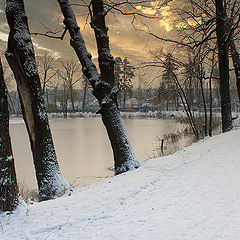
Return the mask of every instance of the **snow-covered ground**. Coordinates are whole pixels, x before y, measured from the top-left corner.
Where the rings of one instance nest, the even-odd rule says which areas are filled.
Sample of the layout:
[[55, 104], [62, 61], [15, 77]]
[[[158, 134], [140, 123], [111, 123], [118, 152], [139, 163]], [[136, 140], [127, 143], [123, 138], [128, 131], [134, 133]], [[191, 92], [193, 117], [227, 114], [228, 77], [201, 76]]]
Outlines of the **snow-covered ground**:
[[89, 240], [93, 239], [100, 240], [198, 240], [235, 240], [240, 239], [240, 151], [240, 129], [200, 141], [169, 156], [150, 160], [137, 170], [104, 180], [96, 184], [80, 189], [75, 189], [71, 196], [64, 196], [57, 199], [44, 202], [22, 205], [12, 214], [0, 213], [0, 240], [23, 239], [30, 239], [35, 240], [40, 239]]

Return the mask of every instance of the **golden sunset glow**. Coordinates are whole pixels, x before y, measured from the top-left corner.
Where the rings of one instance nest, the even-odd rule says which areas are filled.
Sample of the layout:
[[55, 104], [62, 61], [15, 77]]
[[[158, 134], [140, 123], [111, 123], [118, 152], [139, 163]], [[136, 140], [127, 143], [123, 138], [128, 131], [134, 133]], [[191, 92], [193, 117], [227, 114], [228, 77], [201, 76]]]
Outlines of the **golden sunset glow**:
[[159, 8], [159, 2], [160, 4], [159, 0], [157, 0], [155, 1], [150, 3], [153, 8]]
[[136, 9], [142, 13], [146, 15], [155, 15], [159, 17], [161, 19], [157, 21], [168, 32], [172, 30], [174, 26], [174, 22], [175, 18], [172, 12], [173, 12], [173, 8], [172, 7], [173, 1], [169, 2], [166, 6], [161, 6], [160, 8], [160, 1], [157, 0], [150, 3], [150, 7], [137, 6]]
[[188, 19], [184, 22], [182, 21], [177, 23], [176, 26], [177, 28], [181, 28], [181, 29], [189, 27], [193, 27], [197, 26], [197, 25], [202, 23], [202, 19], [199, 17], [195, 19], [190, 18]]
[[197, 25], [202, 23], [202, 18], [200, 17], [198, 17], [194, 19], [193, 18], [189, 18], [187, 21], [190, 26], [197, 26]]
[[173, 24], [171, 19], [166, 19], [168, 18], [164, 19], [163, 19], [159, 21], [160, 25], [164, 27], [167, 32], [171, 31], [173, 28]]
[[159, 21], [160, 25], [164, 27], [167, 32], [168, 30], [168, 32], [172, 30], [173, 29], [175, 17], [173, 16], [171, 6], [169, 2], [169, 5], [165, 6], [160, 9], [160, 13], [162, 17], [163, 18]]
[[149, 15], [154, 15], [158, 12], [157, 11], [155, 8], [147, 7], [137, 6], [136, 9], [140, 11], [144, 14]]
[[[176, 0], [168, 0], [167, 4], [163, 6], [164, 1], [155, 0], [157, 1], [147, 1], [143, 4], [139, 3], [135, 10], [151, 18], [146, 18], [142, 17], [136, 18], [133, 25], [132, 16], [121, 15], [115, 12], [114, 17], [110, 12], [106, 17], [106, 23], [109, 29], [110, 42], [111, 46], [111, 50], [114, 56], [127, 57], [135, 60], [150, 59], [149, 49], [154, 49], [158, 47], [159, 41], [155, 39], [150, 39], [144, 32], [151, 31], [160, 37], [167, 32], [174, 33], [176, 21], [174, 16], [172, 3]], [[39, 9], [32, 7], [32, 12], [29, 12], [29, 20], [32, 32], [45, 32], [46, 30], [43, 25], [50, 28], [48, 29], [56, 29], [61, 34], [64, 28], [62, 15], [58, 8], [57, 8], [54, 0], [42, 1], [33, 0], [28, 2], [34, 7], [37, 2], [44, 11], [39, 11]], [[54, 53], [54, 55], [70, 58], [75, 56], [69, 43], [70, 36], [67, 32], [62, 41], [46, 38], [39, 36], [34, 36], [35, 48], [39, 51], [46, 51]], [[89, 23], [88, 9], [80, 7], [74, 6], [77, 22], [80, 28], [86, 45], [93, 58], [97, 57], [96, 43], [93, 30]], [[6, 45], [8, 29], [3, 23], [2, 25], [0, 40]], [[183, 27], [183, 24], [178, 23], [177, 27]], [[190, 19], [189, 24], [194, 24]], [[137, 29], [142, 30], [142, 31], [135, 30]], [[40, 22], [44, 25], [39, 24]]]

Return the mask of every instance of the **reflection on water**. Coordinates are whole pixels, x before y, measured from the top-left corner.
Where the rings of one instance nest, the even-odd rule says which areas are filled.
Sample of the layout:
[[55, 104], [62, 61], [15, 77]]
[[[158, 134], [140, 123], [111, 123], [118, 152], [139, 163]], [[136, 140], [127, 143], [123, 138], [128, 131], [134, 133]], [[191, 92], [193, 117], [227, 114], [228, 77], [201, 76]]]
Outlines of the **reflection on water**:
[[[74, 118], [72, 119], [51, 119], [50, 123], [56, 150], [60, 167], [63, 174], [67, 181], [74, 186], [82, 186], [91, 184], [103, 178], [111, 176], [115, 173], [110, 169], [113, 165], [113, 157], [109, 141], [107, 137], [105, 129], [100, 118], [95, 118], [86, 119], [82, 118]], [[125, 125], [136, 156], [142, 162], [149, 158], [149, 156], [154, 156], [153, 151], [156, 147], [156, 137], [161, 138], [171, 133], [176, 133], [187, 126], [183, 125], [172, 120], [152, 119], [124, 119]], [[17, 174], [19, 182], [25, 182], [30, 188], [36, 188], [36, 183], [30, 147], [24, 123], [21, 119], [11, 119], [10, 130], [12, 140], [13, 148], [16, 165]], [[188, 145], [192, 140], [189, 138], [184, 138], [177, 144], [181, 147]], [[167, 146], [172, 153], [171, 146]]]

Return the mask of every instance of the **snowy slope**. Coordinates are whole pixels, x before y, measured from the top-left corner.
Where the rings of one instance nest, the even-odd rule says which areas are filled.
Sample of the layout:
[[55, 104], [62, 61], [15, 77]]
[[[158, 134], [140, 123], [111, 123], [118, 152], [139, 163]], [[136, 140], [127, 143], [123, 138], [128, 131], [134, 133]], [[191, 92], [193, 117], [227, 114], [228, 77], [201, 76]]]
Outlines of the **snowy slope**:
[[240, 239], [240, 146], [240, 130], [235, 130], [194, 144], [170, 156], [150, 160], [136, 171], [106, 179], [94, 185], [80, 189], [76, 189], [70, 197], [65, 196], [58, 199], [45, 202], [30, 204], [19, 207], [12, 215], [0, 214], [0, 240], [23, 239], [65, 239], [72, 240], [76, 239], [87, 240], [93, 239], [102, 240], [174, 240], [221, 240], [235, 240]]

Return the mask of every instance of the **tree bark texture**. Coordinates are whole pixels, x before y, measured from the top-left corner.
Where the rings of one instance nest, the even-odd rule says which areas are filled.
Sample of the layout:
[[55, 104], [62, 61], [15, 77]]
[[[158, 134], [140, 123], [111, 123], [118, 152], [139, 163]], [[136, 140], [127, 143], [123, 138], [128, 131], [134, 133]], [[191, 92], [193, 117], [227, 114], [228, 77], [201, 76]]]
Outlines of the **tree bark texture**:
[[230, 98], [229, 75], [229, 66], [228, 45], [228, 41], [226, 40], [227, 36], [227, 20], [224, 13], [223, 1], [221, 0], [215, 0], [216, 6], [216, 32], [217, 36], [218, 54], [219, 63], [220, 83], [220, 88], [221, 104], [222, 126], [222, 131], [225, 132], [230, 131], [232, 128], [232, 123], [231, 102]]
[[16, 79], [18, 92], [20, 97], [21, 105], [24, 119], [27, 129], [31, 145], [37, 180], [40, 196], [44, 199], [48, 199], [63, 194], [66, 190], [70, 188], [68, 184], [62, 176], [58, 164], [55, 151], [46, 111], [45, 105], [42, 93], [41, 86], [36, 64], [33, 47], [29, 31], [27, 19], [25, 12], [23, 0], [7, 0], [6, 5], [6, 14], [10, 30], [7, 49], [5, 55]]
[[212, 119], [213, 121], [212, 116], [213, 115], [212, 112], [213, 112], [212, 109], [212, 79], [210, 76], [209, 83], [209, 92], [210, 90], [209, 97], [209, 136], [212, 137]]
[[240, 59], [238, 51], [234, 40], [231, 31], [232, 30], [231, 28], [233, 27], [231, 22], [227, 14], [226, 7], [223, 7], [223, 12], [224, 18], [226, 22], [226, 26], [229, 40], [229, 46], [231, 54], [231, 56], [234, 68], [236, 79], [236, 83], [239, 100], [239, 104], [240, 102]]
[[17, 206], [19, 202], [19, 193], [17, 184], [16, 175], [12, 150], [11, 141], [9, 133], [9, 118], [8, 103], [5, 83], [4, 81], [2, 65], [0, 60], [0, 119], [0, 211], [10, 211], [14, 210]]
[[88, 82], [86, 81], [88, 81], [84, 76], [84, 88], [83, 99], [82, 108], [82, 112], [85, 112], [86, 101], [87, 91]]
[[98, 61], [102, 80], [108, 83], [112, 86], [115, 86], [115, 82], [114, 67], [115, 62], [113, 57], [110, 52], [108, 32], [108, 28], [106, 27], [105, 20], [105, 12], [103, 2], [102, 0], [92, 0], [91, 4], [92, 6], [91, 22], [90, 24], [94, 31], [97, 45], [98, 53]]
[[190, 105], [188, 101], [188, 99], [179, 81], [177, 76], [174, 71], [171, 70], [172, 73], [174, 78], [175, 83], [179, 90], [178, 92], [180, 97], [189, 121], [191, 127], [196, 138], [196, 140], [199, 140], [199, 133], [196, 127], [196, 126], [192, 113]]
[[234, 39], [231, 37], [230, 36], [229, 43], [231, 54], [231, 56], [234, 68], [236, 79], [236, 83], [237, 89], [239, 100], [239, 105], [240, 103], [240, 59]]
[[215, 54], [213, 51], [212, 58], [211, 71], [209, 81], [209, 136], [212, 137], [212, 130], [213, 114], [213, 102], [212, 85], [212, 79], [215, 67]]
[[134, 154], [123, 125], [117, 105], [117, 95], [118, 89], [114, 87], [115, 83], [114, 78], [114, 59], [110, 53], [109, 44], [109, 40], [107, 34], [107, 29], [105, 25], [103, 3], [102, 1], [92, 1], [93, 14], [91, 18], [91, 26], [93, 27], [97, 44], [99, 57], [99, 64], [101, 75], [97, 72], [96, 67], [92, 61], [90, 53], [87, 50], [73, 11], [68, 1], [69, 0], [58, 0], [62, 12], [64, 17], [64, 23], [69, 32], [71, 37], [70, 44], [74, 49], [81, 63], [83, 72], [86, 77], [91, 83], [93, 90], [93, 94], [97, 99], [100, 105], [99, 113], [102, 115], [102, 119], [107, 131], [110, 142], [113, 150], [115, 167], [115, 173], [119, 174], [139, 167], [140, 165]]
[[204, 110], [204, 133], [205, 137], [208, 135], [207, 130], [207, 122], [208, 124], [207, 117], [207, 109], [205, 97], [203, 85], [203, 80], [202, 75], [199, 79], [200, 83], [201, 93], [202, 99]]
[[72, 108], [72, 111], [74, 114], [75, 110], [74, 97], [74, 92], [73, 94], [74, 90], [72, 86], [70, 86], [70, 96]]

